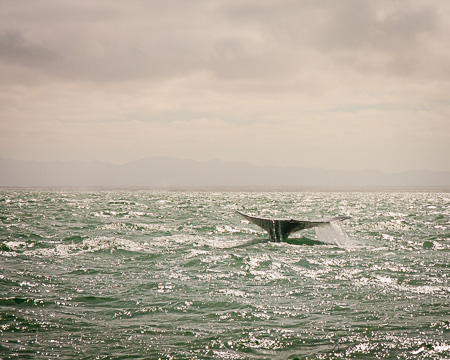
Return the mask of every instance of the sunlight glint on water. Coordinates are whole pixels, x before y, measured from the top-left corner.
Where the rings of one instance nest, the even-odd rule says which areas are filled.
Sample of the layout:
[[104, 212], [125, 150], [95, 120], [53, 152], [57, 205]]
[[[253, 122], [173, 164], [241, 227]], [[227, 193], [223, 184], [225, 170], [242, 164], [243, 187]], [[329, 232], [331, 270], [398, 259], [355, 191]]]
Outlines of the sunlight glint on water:
[[[445, 193], [289, 193], [99, 191], [95, 192], [57, 191], [2, 191], [0, 195], [0, 359], [242, 359], [450, 359], [449, 321], [450, 295], [449, 279], [450, 225], [450, 197]], [[242, 221], [237, 210], [267, 216], [312, 220], [344, 215], [352, 219], [319, 228], [316, 236], [312, 229], [292, 234], [288, 242], [269, 242], [267, 233], [256, 226]]]

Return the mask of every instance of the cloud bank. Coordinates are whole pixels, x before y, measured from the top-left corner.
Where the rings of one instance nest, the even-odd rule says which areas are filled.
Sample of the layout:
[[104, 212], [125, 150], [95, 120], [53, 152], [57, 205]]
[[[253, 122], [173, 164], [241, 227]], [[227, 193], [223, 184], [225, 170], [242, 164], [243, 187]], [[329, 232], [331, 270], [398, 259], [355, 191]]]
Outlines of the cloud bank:
[[443, 1], [287, 1], [173, 1], [155, 2], [63, 1], [20, 1], [0, 1], [0, 149], [2, 156], [27, 160], [101, 160], [119, 162], [160, 155], [206, 160], [217, 158], [227, 161], [243, 161], [265, 165], [321, 167], [344, 169], [376, 168], [385, 171], [401, 171], [411, 169], [449, 170], [450, 135], [448, 94], [450, 90], [450, 25], [447, 16], [450, 5]]

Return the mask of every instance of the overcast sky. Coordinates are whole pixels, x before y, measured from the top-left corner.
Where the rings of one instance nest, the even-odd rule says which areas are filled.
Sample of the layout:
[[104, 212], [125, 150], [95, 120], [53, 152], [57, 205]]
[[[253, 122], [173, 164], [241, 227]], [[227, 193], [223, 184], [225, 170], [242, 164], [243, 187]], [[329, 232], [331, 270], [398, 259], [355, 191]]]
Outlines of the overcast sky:
[[101, 160], [120, 163], [154, 156], [248, 162], [255, 164], [353, 169], [373, 168], [391, 172], [413, 169], [450, 170], [450, 0], [397, 0], [195, 1], [82, 1], [0, 0], [0, 157], [24, 160]]

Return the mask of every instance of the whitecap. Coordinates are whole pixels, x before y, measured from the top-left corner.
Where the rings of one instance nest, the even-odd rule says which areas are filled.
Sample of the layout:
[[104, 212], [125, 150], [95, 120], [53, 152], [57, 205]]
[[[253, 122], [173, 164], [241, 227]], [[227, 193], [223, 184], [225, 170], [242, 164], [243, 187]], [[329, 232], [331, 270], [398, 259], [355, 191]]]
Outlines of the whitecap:
[[132, 252], [138, 252], [144, 250], [143, 246], [133, 241], [121, 238], [107, 237], [95, 237], [93, 238], [84, 239], [81, 243], [59, 244], [52, 248], [42, 248], [28, 251], [24, 251], [24, 255], [31, 256], [65, 257], [85, 253], [90, 253], [100, 251], [110, 250], [112, 253], [116, 250], [124, 250]]

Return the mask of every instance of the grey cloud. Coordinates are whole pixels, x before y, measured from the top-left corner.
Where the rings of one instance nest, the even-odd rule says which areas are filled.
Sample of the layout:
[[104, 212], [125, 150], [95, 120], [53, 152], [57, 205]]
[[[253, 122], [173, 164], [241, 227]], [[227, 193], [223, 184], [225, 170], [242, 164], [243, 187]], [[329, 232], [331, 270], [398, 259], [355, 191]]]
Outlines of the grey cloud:
[[340, 6], [336, 6], [329, 14], [328, 22], [320, 32], [320, 43], [326, 50], [335, 49], [339, 50], [369, 48], [380, 50], [399, 51], [417, 43], [421, 35], [429, 33], [433, 31], [438, 20], [435, 12], [427, 8], [411, 9], [407, 7], [399, 9], [389, 9], [383, 14], [379, 14], [373, 2], [352, 1], [339, 2]]
[[[323, 52], [335, 57], [336, 61], [342, 66], [368, 75], [372, 74], [376, 75], [385, 74], [385, 75], [431, 77], [430, 65], [440, 63], [440, 55], [434, 54], [430, 45], [435, 40], [445, 42], [445, 38], [440, 40], [438, 32], [439, 18], [435, 11], [427, 7], [410, 9], [407, 7], [403, 8], [389, 9], [380, 15], [373, 4], [364, 3], [354, 6], [355, 2], [341, 2], [343, 6], [339, 8], [324, 28], [317, 43]], [[425, 64], [424, 57], [428, 58]]]
[[118, 3], [102, 2], [87, 3], [71, 2], [36, 1], [32, 7], [29, 3], [19, 1], [13, 3], [3, 4], [4, 10], [0, 16], [0, 61], [31, 68], [35, 71], [54, 77], [92, 81], [121, 81], [170, 77], [188, 73], [194, 68], [202, 66], [196, 56], [200, 45], [198, 39], [193, 39], [185, 23], [177, 23], [177, 19], [182, 17], [170, 12], [170, 7], [154, 3], [153, 7], [140, 6], [137, 2]]
[[102, 23], [108, 22], [121, 17], [121, 9], [114, 6], [108, 1], [99, 1], [83, 2], [71, 0], [64, 1], [44, 0], [35, 0], [31, 3], [26, 0], [17, 0], [15, 1], [3, 1], [1, 5], [2, 10], [1, 15], [4, 24], [9, 24], [12, 26], [22, 26], [30, 29], [43, 26], [66, 26], [93, 22]]
[[54, 59], [54, 54], [50, 50], [38, 45], [33, 44], [26, 40], [20, 32], [16, 31], [7, 31], [0, 34], [0, 59], [6, 62], [16, 64], [21, 64], [27, 66], [34, 66]]
[[[252, 26], [260, 30], [266, 41], [265, 45], [269, 48], [277, 49], [276, 44], [283, 44], [277, 47], [293, 60], [276, 63], [294, 72], [303, 67], [314, 68], [318, 58], [326, 59], [337, 68], [347, 69], [366, 74], [404, 76], [402, 75], [436, 76], [436, 71], [431, 70], [437, 66], [442, 70], [442, 63], [450, 59], [435, 47], [440, 45], [445, 48], [448, 41], [448, 31], [440, 26], [443, 20], [443, 12], [439, 11], [439, 2], [385, 1], [364, 1], [360, 0], [324, 1], [293, 1], [277, 2], [267, 1], [260, 5], [253, 2], [242, 5], [233, 4], [228, 8], [227, 17], [238, 26]], [[266, 54], [273, 58], [276, 51]]]
[[[60, 4], [53, 9], [45, 2], [38, 2], [41, 6], [36, 9], [37, 16], [32, 17], [30, 9], [25, 7], [22, 1], [7, 12], [18, 21], [12, 22], [5, 21], [0, 27], [9, 32], [11, 28], [16, 28], [25, 33], [33, 33], [33, 38], [47, 45], [47, 52], [53, 54], [53, 58], [44, 58], [31, 64], [25, 62], [19, 63], [24, 66], [32, 66], [37, 71], [62, 78], [78, 78], [90, 81], [126, 81], [170, 79], [175, 77], [186, 76], [197, 71], [207, 71], [221, 79], [261, 79], [289, 74], [292, 63], [292, 54], [282, 52], [274, 37], [266, 39], [260, 36], [260, 27], [247, 29], [246, 25], [235, 27], [224, 15], [224, 6], [212, 6], [205, 2], [192, 3], [178, 2], [158, 2], [136, 7], [136, 2], [127, 2], [127, 6], [108, 3], [106, 14], [91, 6], [81, 6], [71, 2], [67, 2], [66, 8]], [[14, 58], [14, 53], [10, 47], [4, 49], [4, 57]]]
[[[14, 63], [45, 75], [65, 79], [79, 79], [92, 82], [157, 81], [188, 76], [197, 72], [207, 72], [220, 81], [231, 80], [252, 86], [284, 81], [287, 87], [298, 72], [315, 72], [318, 60], [326, 62], [336, 70], [340, 68], [370, 74], [400, 75], [429, 74], [434, 62], [445, 63], [445, 54], [430, 53], [430, 39], [440, 44], [445, 40], [439, 32], [439, 14], [431, 5], [416, 5], [411, 2], [346, 0], [285, 1], [200, 2], [171, 1], [142, 3], [134, 1], [115, 3], [99, 1], [86, 3], [74, 2], [37, 1], [34, 7], [22, 1], [8, 3], [0, 20], [0, 61]], [[428, 53], [427, 68], [423, 66], [423, 53]]]
[[439, 21], [439, 16], [432, 6], [414, 6], [410, 0], [401, 2], [391, 1], [344, 0], [340, 1], [324, 0], [315, 1], [298, 1], [234, 3], [226, 8], [225, 12], [230, 20], [239, 26], [253, 25], [269, 36], [279, 41], [290, 40], [293, 45], [319, 47], [326, 51], [334, 49], [357, 49], [368, 45], [380, 47], [393, 42], [401, 44], [416, 40], [420, 35], [433, 32]]

